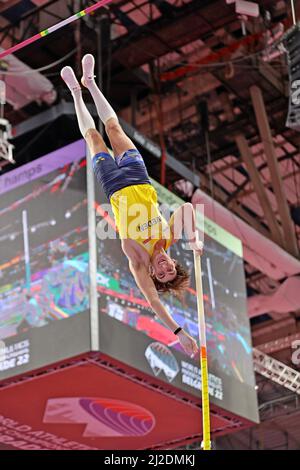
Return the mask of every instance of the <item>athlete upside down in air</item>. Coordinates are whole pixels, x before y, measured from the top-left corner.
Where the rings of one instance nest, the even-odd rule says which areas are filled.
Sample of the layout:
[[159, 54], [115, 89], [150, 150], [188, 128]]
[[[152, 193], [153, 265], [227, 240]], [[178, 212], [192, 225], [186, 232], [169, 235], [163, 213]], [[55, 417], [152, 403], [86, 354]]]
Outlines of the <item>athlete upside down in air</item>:
[[[80, 130], [88, 145], [90, 153], [93, 157], [93, 166], [97, 179], [102, 186], [111, 204], [121, 240], [122, 249], [129, 261], [129, 268], [138, 286], [153, 310], [169, 329], [176, 333], [180, 342], [185, 351], [191, 355], [196, 353], [198, 349], [196, 341], [177, 325], [159, 299], [158, 292], [165, 292], [169, 291], [177, 293], [183, 290], [188, 286], [189, 278], [188, 274], [182, 266], [175, 260], [170, 258], [165, 251], [180, 238], [175, 227], [180, 227], [184, 229], [190, 243], [190, 248], [202, 254], [202, 244], [198, 239], [195, 229], [195, 216], [193, 206], [189, 203], [183, 205], [175, 211], [168, 224], [159, 211], [156, 192], [151, 183], [142, 157], [132, 142], [121, 128], [116, 114], [97, 86], [94, 79], [94, 58], [90, 53], [83, 57], [82, 64], [83, 70], [82, 85], [88, 88], [94, 100], [100, 118], [105, 126], [115, 157], [111, 157], [102, 137], [96, 129], [95, 124], [82, 98], [81, 88], [71, 67], [63, 67], [61, 75], [71, 92], [73, 97]], [[129, 214], [136, 203], [143, 209], [135, 224]], [[134, 230], [129, 232], [127, 228], [133, 224]], [[144, 219], [140, 220], [143, 213]]]

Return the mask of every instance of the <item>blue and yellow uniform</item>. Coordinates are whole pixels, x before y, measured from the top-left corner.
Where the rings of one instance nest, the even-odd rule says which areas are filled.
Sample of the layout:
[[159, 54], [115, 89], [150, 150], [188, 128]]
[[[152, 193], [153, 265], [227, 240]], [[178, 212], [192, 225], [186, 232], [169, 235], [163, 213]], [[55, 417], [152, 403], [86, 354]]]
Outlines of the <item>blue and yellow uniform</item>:
[[172, 242], [172, 237], [169, 225], [159, 210], [156, 191], [152, 185], [142, 157], [136, 149], [132, 149], [113, 159], [109, 154], [101, 152], [93, 158], [93, 165], [96, 176], [99, 182], [102, 186], [111, 204], [121, 240], [129, 238], [134, 240], [138, 243], [152, 256], [155, 245], [159, 240], [166, 239], [165, 249], [168, 249]]

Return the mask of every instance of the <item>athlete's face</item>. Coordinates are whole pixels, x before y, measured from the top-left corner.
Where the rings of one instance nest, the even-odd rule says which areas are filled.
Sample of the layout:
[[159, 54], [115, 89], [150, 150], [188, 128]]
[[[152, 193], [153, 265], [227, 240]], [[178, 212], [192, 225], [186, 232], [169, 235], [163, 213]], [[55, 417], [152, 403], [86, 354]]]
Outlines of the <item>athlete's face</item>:
[[152, 266], [154, 275], [160, 282], [165, 283], [174, 280], [177, 274], [176, 268], [176, 264], [175, 260], [171, 259], [167, 254], [163, 253], [159, 253], [152, 261]]

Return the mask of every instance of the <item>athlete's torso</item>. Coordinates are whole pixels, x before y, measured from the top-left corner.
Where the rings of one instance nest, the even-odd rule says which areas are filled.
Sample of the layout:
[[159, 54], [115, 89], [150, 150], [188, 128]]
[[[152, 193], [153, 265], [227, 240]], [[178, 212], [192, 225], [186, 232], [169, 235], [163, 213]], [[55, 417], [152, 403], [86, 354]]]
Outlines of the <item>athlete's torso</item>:
[[159, 211], [156, 192], [152, 185], [148, 184], [140, 184], [126, 187], [114, 193], [110, 199], [111, 204], [120, 238], [123, 240], [129, 239], [134, 241], [149, 254], [151, 258], [156, 244], [162, 240], [165, 240], [164, 248], [168, 249], [172, 241], [172, 236], [169, 225], [165, 219]]

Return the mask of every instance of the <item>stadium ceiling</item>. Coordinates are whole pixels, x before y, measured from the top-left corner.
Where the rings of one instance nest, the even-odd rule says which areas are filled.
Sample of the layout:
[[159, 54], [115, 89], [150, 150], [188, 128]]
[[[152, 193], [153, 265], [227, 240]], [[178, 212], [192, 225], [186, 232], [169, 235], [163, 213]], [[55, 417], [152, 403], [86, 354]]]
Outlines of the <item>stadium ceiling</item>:
[[[65, 61], [42, 72], [51, 80], [61, 98], [70, 99], [59, 77], [59, 70], [64, 63], [73, 64], [80, 74], [80, 57], [86, 50], [98, 54], [97, 46], [102, 38], [103, 62], [103, 87], [122, 117], [144, 134], [159, 143], [163, 136], [168, 152], [200, 175], [202, 189], [209, 191], [210, 181], [207, 175], [211, 174], [217, 200], [248, 222], [255, 221], [264, 233], [294, 256], [298, 257], [300, 231], [299, 210], [300, 186], [299, 133], [286, 127], [288, 100], [288, 80], [285, 54], [266, 62], [268, 44], [282, 25], [286, 28], [292, 23], [287, 2], [268, 0], [260, 2], [262, 14], [257, 18], [237, 16], [233, 5], [222, 0], [190, 1], [186, 0], [116, 1], [92, 17], [83, 19], [18, 52], [17, 57], [33, 69], [52, 64], [66, 57]], [[6, 48], [53, 24], [94, 2], [49, 0], [36, 1], [25, 2], [7, 1], [0, 4], [0, 46]], [[266, 153], [275, 155], [282, 179], [281, 191], [290, 209], [287, 214], [279, 203]], [[33, 103], [18, 110], [7, 107], [6, 117], [15, 124], [45, 109], [47, 104]], [[247, 269], [249, 286], [254, 292], [269, 293], [275, 285], [249, 265]], [[257, 114], [262, 114], [261, 102], [265, 108], [273, 138], [273, 146], [262, 133], [262, 123], [258, 127]], [[208, 161], [203, 129], [206, 124], [206, 107], [208, 111], [211, 162]], [[170, 187], [175, 183], [176, 175], [169, 171], [166, 183]], [[252, 156], [257, 172], [247, 162], [247, 154]], [[158, 108], [162, 109], [162, 123], [159, 117]], [[100, 21], [102, 31], [100, 37], [98, 28]]]
[[[286, 30], [292, 25], [290, 2], [279, 0], [260, 0], [260, 17], [240, 16], [235, 11], [234, 2], [228, 5], [225, 0], [114, 0], [109, 6], [20, 51], [16, 55], [26, 66], [36, 69], [47, 66], [41, 73], [51, 81], [58, 94], [58, 101], [71, 99], [60, 78], [59, 71], [63, 65], [72, 65], [79, 75], [81, 56], [87, 52], [98, 54], [101, 42], [102, 56], [103, 89], [123, 119], [159, 145], [165, 145], [167, 152], [200, 177], [201, 188], [223, 205], [284, 249], [295, 258], [299, 259], [300, 223], [300, 133], [286, 126], [289, 91], [287, 62], [286, 55], [268, 47]], [[6, 48], [48, 27], [95, 2], [91, 1], [34, 0], [25, 2], [9, 1], [0, 3], [0, 46]], [[291, 366], [291, 345], [288, 338], [299, 333], [300, 310], [295, 309], [283, 314], [270, 312], [253, 320], [254, 344], [258, 349], [267, 343], [273, 356]], [[273, 280], [246, 262], [248, 295], [273, 294], [287, 279]], [[18, 110], [6, 105], [6, 117], [15, 125], [48, 109], [49, 104], [33, 102]], [[178, 190], [178, 174], [168, 170], [165, 183], [171, 190]], [[161, 173], [160, 160], [155, 160], [151, 171], [159, 178]], [[272, 393], [262, 398], [262, 403], [273, 401]], [[296, 1], [296, 15], [300, 20], [300, 5]], [[278, 323], [283, 326], [269, 332]], [[276, 346], [268, 344], [277, 338]], [[208, 158], [208, 144], [212, 158]], [[185, 184], [179, 186], [184, 193]]]

